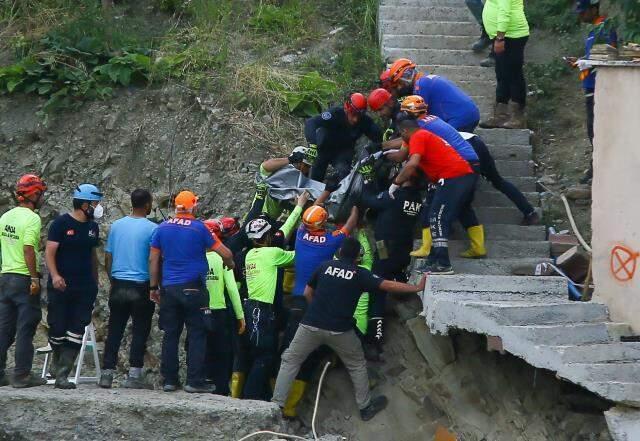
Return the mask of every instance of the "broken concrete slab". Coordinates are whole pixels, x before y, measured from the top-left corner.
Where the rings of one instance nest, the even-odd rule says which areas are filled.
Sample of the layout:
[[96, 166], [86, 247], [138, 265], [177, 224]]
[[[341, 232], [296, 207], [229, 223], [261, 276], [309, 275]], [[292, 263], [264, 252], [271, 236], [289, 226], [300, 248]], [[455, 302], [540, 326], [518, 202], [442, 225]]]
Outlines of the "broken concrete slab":
[[617, 406], [605, 412], [605, 416], [609, 429], [614, 441], [633, 441], [640, 440], [640, 410], [623, 406]]
[[455, 353], [452, 341], [448, 336], [434, 335], [430, 332], [423, 318], [421, 317], [416, 317], [407, 321], [406, 325], [413, 336], [417, 347], [429, 366], [433, 372], [438, 372], [451, 363], [455, 361]]

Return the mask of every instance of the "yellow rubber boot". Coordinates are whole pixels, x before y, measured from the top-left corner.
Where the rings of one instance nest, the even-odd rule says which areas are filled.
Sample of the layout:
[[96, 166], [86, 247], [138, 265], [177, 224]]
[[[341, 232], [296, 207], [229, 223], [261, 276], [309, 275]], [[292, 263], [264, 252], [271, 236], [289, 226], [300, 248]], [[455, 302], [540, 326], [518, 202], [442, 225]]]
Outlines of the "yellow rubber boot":
[[307, 382], [300, 380], [294, 380], [289, 392], [285, 405], [283, 409], [283, 413], [284, 417], [289, 418], [293, 418], [297, 417], [297, 405], [301, 400], [307, 387]]
[[427, 257], [430, 253], [432, 243], [432, 239], [431, 235], [430, 228], [422, 228], [422, 244], [420, 248], [411, 252], [410, 255], [414, 257]]
[[246, 376], [244, 372], [233, 372], [231, 377], [231, 381], [230, 390], [232, 398], [242, 398], [242, 393]]
[[484, 230], [482, 225], [478, 225], [471, 227], [467, 230], [470, 242], [470, 248], [460, 254], [460, 257], [466, 258], [470, 258], [474, 259], [483, 258], [487, 256], [487, 252], [485, 246]]

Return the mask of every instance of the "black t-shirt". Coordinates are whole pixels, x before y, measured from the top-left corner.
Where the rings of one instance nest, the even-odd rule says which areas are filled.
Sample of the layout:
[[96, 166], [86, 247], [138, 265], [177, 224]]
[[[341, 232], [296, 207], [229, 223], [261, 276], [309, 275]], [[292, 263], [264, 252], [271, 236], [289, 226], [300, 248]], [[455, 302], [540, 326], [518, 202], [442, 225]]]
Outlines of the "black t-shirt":
[[67, 213], [56, 218], [51, 225], [48, 232], [48, 240], [60, 243], [55, 258], [58, 271], [65, 280], [67, 286], [90, 284], [95, 284], [92, 271], [92, 249], [99, 245], [99, 227], [95, 221], [79, 222]]
[[371, 292], [378, 289], [383, 280], [369, 271], [352, 263], [341, 260], [332, 260], [322, 263], [313, 275], [308, 283], [315, 290], [313, 298], [301, 322], [303, 324], [326, 330], [338, 332], [345, 332], [353, 328], [355, 322], [353, 317], [359, 298], [363, 292]]
[[319, 150], [330, 149], [333, 151], [340, 151], [354, 149], [357, 141], [363, 135], [367, 136], [371, 141], [378, 142], [382, 141], [382, 132], [379, 126], [366, 114], [362, 115], [358, 123], [354, 127], [348, 124], [345, 112], [342, 107], [333, 107], [318, 115], [306, 120], [304, 129], [305, 137], [308, 143], [317, 145]]
[[419, 190], [413, 187], [403, 187], [395, 191], [394, 198], [389, 197], [388, 191], [376, 194], [374, 189], [369, 185], [362, 194], [362, 204], [367, 207], [373, 209], [377, 214], [374, 226], [374, 233], [376, 240], [394, 241], [397, 246], [402, 247], [407, 246], [411, 247], [413, 243], [413, 236], [416, 223], [418, 219], [422, 206], [422, 199]]

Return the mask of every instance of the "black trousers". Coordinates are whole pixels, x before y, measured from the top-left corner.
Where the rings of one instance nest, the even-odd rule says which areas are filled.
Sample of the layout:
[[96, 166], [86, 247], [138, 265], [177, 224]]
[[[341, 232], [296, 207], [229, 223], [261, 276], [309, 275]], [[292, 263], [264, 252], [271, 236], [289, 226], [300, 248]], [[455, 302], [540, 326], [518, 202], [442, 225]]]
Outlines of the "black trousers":
[[143, 368], [147, 341], [150, 333], [155, 305], [149, 298], [149, 283], [112, 279], [109, 303], [110, 314], [108, 325], [108, 332], [105, 344], [103, 363], [103, 369], [115, 369], [118, 362], [118, 354], [122, 339], [130, 317], [132, 320], [132, 337], [129, 356], [130, 367], [137, 368]]
[[233, 333], [235, 328], [235, 324], [231, 314], [228, 309], [209, 310], [205, 315], [205, 323], [207, 327], [207, 343], [205, 359], [205, 374], [207, 379], [215, 384], [216, 388], [216, 394], [223, 395], [229, 395], [229, 382], [231, 374], [233, 362]]
[[310, 175], [311, 179], [319, 181], [323, 181], [325, 177], [328, 166], [331, 164], [339, 178], [341, 179], [345, 177], [350, 173], [352, 160], [355, 154], [355, 149], [349, 149], [339, 150], [337, 149], [318, 146], [318, 153], [311, 170]]
[[201, 281], [180, 285], [173, 285], [162, 288], [159, 317], [159, 328], [164, 332], [162, 344], [161, 359], [161, 372], [165, 384], [178, 385], [179, 362], [178, 353], [180, 336], [186, 324], [187, 331], [188, 346], [187, 357], [187, 384], [196, 387], [204, 385], [205, 379], [204, 367], [206, 346], [206, 330], [204, 316], [208, 306], [209, 295]]
[[55, 290], [50, 282], [48, 286], [48, 312], [47, 319], [49, 327], [49, 341], [53, 348], [65, 346], [76, 350], [80, 349], [86, 326], [91, 322], [92, 313], [98, 290], [96, 283], [87, 282], [83, 285], [68, 285], [64, 291]]
[[520, 190], [513, 184], [502, 177], [499, 173], [496, 166], [495, 161], [485, 144], [480, 137], [474, 136], [469, 141], [479, 158], [481, 175], [485, 178], [499, 191], [509, 198], [525, 216], [530, 215], [535, 210]]
[[510, 101], [517, 103], [523, 108], [526, 104], [526, 83], [523, 70], [524, 60], [524, 52], [528, 37], [523, 37], [519, 38], [505, 38], [505, 51], [501, 54], [495, 54], [495, 70], [497, 83], [496, 90], [496, 101], [499, 103], [507, 103]]
[[15, 274], [3, 274], [0, 278], [0, 377], [5, 374], [8, 348], [15, 342], [15, 363], [14, 374], [18, 376], [27, 374], [31, 371], [34, 353], [33, 340], [37, 326], [41, 319], [40, 295], [30, 296], [30, 276]]
[[246, 332], [238, 340], [238, 346], [236, 350], [233, 371], [247, 374], [242, 394], [242, 398], [268, 401], [271, 395], [269, 380], [272, 373], [277, 351], [277, 339], [275, 317], [273, 306], [265, 303], [252, 300], [246, 300], [243, 307], [247, 324]]
[[[382, 259], [378, 256], [375, 258], [372, 269], [373, 273], [384, 279], [406, 282], [406, 269], [410, 262], [410, 253], [412, 249], [412, 244], [410, 241], [408, 244], [394, 248], [392, 244], [387, 244], [388, 258]], [[369, 292], [369, 319], [383, 318], [385, 314], [386, 301], [387, 295], [385, 291], [379, 291]], [[376, 330], [370, 329], [369, 333]]]
[[428, 259], [429, 264], [436, 263], [442, 266], [449, 266], [450, 262], [448, 250], [448, 240], [453, 222], [458, 219], [465, 229], [478, 225], [479, 223], [472, 206], [478, 174], [473, 173], [456, 178], [447, 179], [438, 184], [429, 207], [429, 222], [432, 238], [432, 247]]

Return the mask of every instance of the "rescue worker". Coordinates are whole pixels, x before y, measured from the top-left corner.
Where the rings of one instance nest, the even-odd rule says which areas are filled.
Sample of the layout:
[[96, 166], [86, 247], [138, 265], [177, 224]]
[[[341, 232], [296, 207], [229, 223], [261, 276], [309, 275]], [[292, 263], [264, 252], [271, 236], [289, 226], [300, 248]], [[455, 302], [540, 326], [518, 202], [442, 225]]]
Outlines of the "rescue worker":
[[[292, 265], [295, 253], [273, 245], [276, 230], [266, 219], [259, 217], [248, 222], [245, 228], [247, 236], [253, 243], [253, 248], [248, 251], [245, 258], [245, 268], [248, 297], [244, 303], [244, 314], [249, 322], [247, 331], [241, 336], [234, 366], [231, 382], [231, 397], [238, 398], [268, 400], [270, 393], [268, 381], [272, 371], [277, 349], [277, 340], [274, 305], [278, 279], [278, 269]], [[291, 234], [309, 197], [305, 191], [297, 200], [297, 205], [280, 229], [281, 234], [286, 238]]]
[[478, 177], [473, 171], [469, 163], [461, 157], [459, 153], [439, 137], [419, 127], [419, 122], [403, 111], [397, 120], [401, 135], [409, 151], [404, 150], [404, 157], [408, 156], [408, 160], [389, 188], [389, 193], [393, 198], [396, 191], [418, 171], [422, 171], [429, 181], [436, 186], [429, 210], [429, 222], [432, 240], [431, 250], [427, 262], [427, 271], [436, 274], [453, 274], [448, 251], [448, 239], [452, 222], [459, 219], [464, 228], [468, 229], [479, 224], [471, 205]]
[[153, 386], [144, 382], [142, 376], [147, 340], [150, 333], [155, 304], [149, 298], [149, 253], [152, 235], [158, 225], [146, 218], [152, 210], [152, 195], [147, 189], [136, 189], [131, 194], [132, 213], [116, 221], [111, 225], [105, 248], [105, 268], [111, 283], [109, 302], [110, 315], [104, 353], [102, 371], [98, 386], [109, 389], [112, 385], [114, 372], [118, 362], [118, 354], [125, 329], [130, 317], [132, 321], [128, 376], [123, 385], [125, 388], [142, 389], [149, 389]]
[[[307, 309], [308, 302], [304, 294], [305, 286], [315, 271], [321, 263], [332, 258], [336, 253], [344, 240], [355, 227], [358, 220], [358, 209], [354, 206], [348, 219], [342, 228], [332, 231], [327, 229], [328, 212], [320, 205], [329, 192], [325, 192], [314, 205], [305, 210], [302, 219], [302, 223], [296, 234], [295, 248], [296, 252], [295, 267], [295, 281], [291, 301], [287, 326], [284, 334], [281, 352], [289, 346]], [[289, 397], [284, 408], [285, 417], [292, 418], [297, 416], [297, 406], [302, 398], [322, 354], [316, 352], [305, 361], [291, 389]]]
[[[420, 127], [440, 137], [450, 145], [466, 160], [471, 164], [473, 169], [487, 179], [496, 189], [500, 191], [512, 201], [523, 214], [522, 225], [535, 225], [539, 220], [538, 214], [522, 193], [511, 182], [507, 181], [499, 174], [494, 160], [484, 142], [476, 135], [464, 132], [460, 133], [441, 119], [429, 113], [427, 105], [420, 96], [409, 96], [402, 101], [401, 110], [411, 115], [417, 119]], [[460, 254], [462, 258], [482, 258], [486, 256], [484, 229], [482, 225], [472, 226], [467, 232], [470, 240], [470, 248]], [[429, 254], [431, 238], [428, 222], [428, 215], [423, 212], [422, 246], [410, 255], [417, 257], [425, 257]]]
[[[597, 44], [606, 44], [615, 47], [618, 45], [618, 37], [613, 20], [600, 13], [600, 4], [599, 0], [576, 0], [576, 12], [579, 16], [581, 22], [589, 24], [589, 32], [585, 40], [585, 53], [583, 58], [579, 59], [575, 57], [566, 57], [567, 63], [571, 66], [577, 68], [580, 72], [579, 77], [581, 81], [585, 96], [587, 123], [587, 134], [593, 150], [594, 127], [594, 97], [596, 81], [596, 71], [590, 64], [588, 60], [593, 46]], [[592, 161], [589, 168], [580, 182], [584, 184], [591, 182], [593, 174]]]
[[[208, 267], [206, 255], [207, 251], [213, 251], [220, 255], [225, 265], [232, 270], [234, 265], [233, 256], [230, 250], [219, 241], [213, 238], [205, 225], [195, 217], [198, 199], [192, 192], [186, 190], [180, 192], [175, 199], [175, 217], [160, 224], [153, 235], [149, 259], [150, 283], [150, 299], [160, 304], [159, 325], [164, 333], [162, 342], [161, 371], [163, 378], [163, 391], [168, 392], [176, 391], [179, 385], [178, 376], [179, 367], [178, 352], [179, 338], [186, 324], [188, 343], [186, 384], [183, 391], [190, 393], [210, 393], [216, 389], [205, 383], [205, 366], [206, 340], [205, 313], [208, 309], [209, 299], [205, 284]], [[160, 290], [160, 273], [162, 281]]]
[[[41, 319], [40, 295], [41, 291], [38, 253], [40, 243], [41, 221], [40, 216], [34, 212], [42, 206], [47, 186], [37, 175], [25, 174], [17, 182], [15, 190], [17, 206], [0, 216], [0, 240], [2, 259], [2, 275], [0, 279], [0, 387], [11, 384], [15, 388], [24, 388], [47, 384], [45, 380], [31, 373], [34, 353], [33, 340], [37, 326]], [[15, 340], [15, 363], [13, 379], [10, 380], [6, 373], [7, 351]]]
[[389, 69], [388, 80], [385, 84], [395, 96], [400, 97], [411, 95], [418, 95], [422, 97], [429, 107], [431, 114], [437, 116], [452, 126], [458, 131], [473, 132], [479, 123], [480, 115], [478, 108], [472, 99], [452, 82], [444, 77], [437, 75], [431, 75], [420, 72], [416, 69], [416, 64], [408, 59], [402, 58], [395, 61]]
[[100, 242], [98, 225], [95, 221], [103, 216], [104, 210], [100, 202], [104, 196], [95, 185], [86, 183], [76, 186], [73, 195], [73, 211], [56, 217], [49, 229], [45, 253], [46, 263], [49, 271], [48, 290], [48, 311], [49, 339], [53, 352], [52, 370], [55, 376], [55, 387], [62, 389], [75, 389], [76, 385], [70, 382], [68, 378], [80, 349], [86, 327], [91, 321], [92, 312], [98, 289], [98, 263], [96, 249]]
[[312, 168], [310, 177], [317, 181], [323, 181], [325, 177], [328, 166], [332, 165], [337, 175], [342, 178], [349, 174], [355, 151], [356, 142], [363, 135], [375, 143], [382, 142], [382, 132], [376, 123], [366, 114], [367, 106], [367, 99], [361, 93], [353, 93], [347, 98], [342, 106], [332, 107], [318, 115], [306, 120], [304, 131], [305, 137], [310, 147], [317, 150], [317, 156]]
[[309, 306], [292, 342], [282, 357], [282, 362], [278, 375], [272, 400], [283, 409], [291, 386], [302, 364], [312, 352], [322, 345], [326, 345], [338, 355], [347, 369], [354, 385], [356, 400], [362, 420], [369, 420], [386, 407], [387, 399], [383, 396], [371, 398], [367, 368], [361, 344], [354, 330], [354, 312], [358, 301], [363, 291], [379, 291], [401, 293], [417, 293], [423, 291], [425, 286], [425, 275], [416, 286], [382, 279], [365, 269], [357, 266], [357, 260], [360, 254], [360, 244], [356, 239], [348, 238], [342, 243], [339, 253], [339, 259], [325, 261], [316, 270], [305, 288], [305, 296], [309, 302]]
[[[361, 205], [374, 211], [376, 215], [373, 227], [376, 246], [376, 251], [372, 271], [377, 275], [386, 279], [406, 282], [406, 269], [410, 262], [410, 253], [413, 247], [413, 234], [421, 211], [422, 201], [420, 192], [411, 179], [403, 182], [402, 186], [392, 195], [387, 192], [378, 193], [363, 191], [361, 201]], [[374, 358], [379, 359], [382, 352], [382, 347], [384, 332], [384, 320], [386, 293], [379, 291], [370, 292], [369, 313], [368, 342], [372, 344], [377, 354]]]
[[[209, 296], [209, 310], [205, 312], [205, 324], [207, 328], [207, 347], [205, 361], [205, 374], [208, 381], [216, 386], [215, 393], [221, 395], [229, 395], [229, 384], [233, 363], [232, 312], [237, 324], [237, 335], [242, 335], [245, 330], [245, 320], [239, 293], [233, 270], [224, 267], [223, 261], [219, 254], [209, 251], [206, 255], [208, 263], [208, 270], [206, 280], [206, 285]], [[214, 238], [219, 241], [223, 241], [223, 221], [216, 219], [203, 221]], [[227, 301], [228, 299], [232, 307], [232, 311], [228, 309]]]

